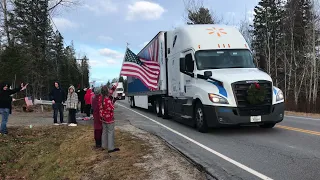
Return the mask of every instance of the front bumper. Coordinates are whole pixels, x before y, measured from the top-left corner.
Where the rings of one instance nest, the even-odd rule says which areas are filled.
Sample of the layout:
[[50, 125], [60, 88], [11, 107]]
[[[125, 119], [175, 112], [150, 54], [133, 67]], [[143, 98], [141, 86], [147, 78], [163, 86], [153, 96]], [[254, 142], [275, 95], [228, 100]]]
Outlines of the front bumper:
[[117, 99], [120, 100], [124, 100], [125, 98], [125, 96], [117, 96]]
[[250, 116], [241, 116], [237, 115], [237, 108], [231, 107], [225, 107], [213, 106], [205, 105], [204, 108], [204, 112], [206, 116], [206, 120], [209, 127], [220, 127], [224, 126], [241, 125], [247, 125], [271, 123], [278, 123], [282, 121], [284, 117], [284, 112], [285, 108], [284, 103], [279, 103], [281, 104], [272, 105], [271, 109], [271, 113], [266, 115], [261, 115], [261, 121], [259, 122], [250, 122]]

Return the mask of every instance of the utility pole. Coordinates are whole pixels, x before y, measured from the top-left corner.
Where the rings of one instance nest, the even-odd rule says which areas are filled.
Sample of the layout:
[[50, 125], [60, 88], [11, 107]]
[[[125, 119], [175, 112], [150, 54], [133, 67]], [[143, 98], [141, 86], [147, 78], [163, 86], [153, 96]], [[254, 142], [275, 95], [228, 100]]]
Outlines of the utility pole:
[[74, 59], [77, 61], [81, 61], [81, 76], [82, 74], [81, 83], [81, 87], [84, 88], [84, 82], [83, 84], [84, 75], [83, 62], [84, 59]]

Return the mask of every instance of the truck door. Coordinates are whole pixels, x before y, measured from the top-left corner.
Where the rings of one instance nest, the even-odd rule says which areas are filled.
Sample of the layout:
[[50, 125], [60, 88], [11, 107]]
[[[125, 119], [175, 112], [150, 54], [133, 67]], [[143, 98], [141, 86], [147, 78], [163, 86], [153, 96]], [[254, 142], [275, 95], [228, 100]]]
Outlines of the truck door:
[[179, 61], [179, 65], [180, 69], [178, 77], [179, 77], [179, 93], [176, 99], [175, 100], [175, 104], [174, 111], [182, 117], [186, 116], [186, 112], [184, 112], [184, 104], [187, 104], [190, 99], [192, 100], [193, 96], [192, 90], [192, 86], [194, 79], [194, 72], [193, 74], [194, 68], [193, 51], [190, 50], [185, 52], [181, 54]]
[[193, 97], [193, 93], [192, 92], [193, 90], [192, 85], [194, 82], [194, 72], [193, 74], [194, 68], [194, 61], [193, 50], [192, 52], [191, 50], [184, 53], [184, 57], [180, 58], [180, 92], [179, 97], [184, 98], [188, 98]]

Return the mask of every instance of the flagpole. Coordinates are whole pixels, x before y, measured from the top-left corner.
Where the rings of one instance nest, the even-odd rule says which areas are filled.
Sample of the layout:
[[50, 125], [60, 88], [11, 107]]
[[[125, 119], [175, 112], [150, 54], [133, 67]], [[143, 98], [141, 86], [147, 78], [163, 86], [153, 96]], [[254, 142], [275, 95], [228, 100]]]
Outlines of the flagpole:
[[[129, 43], [127, 41], [126, 46], [126, 48], [122, 63], [121, 67], [117, 81], [117, 85], [119, 81], [120, 80], [122, 67], [126, 56], [126, 54], [128, 50]], [[112, 96], [113, 99], [111, 100], [113, 101], [115, 97]]]
[[[129, 44], [127, 41], [126, 45], [126, 49], [123, 59], [121, 67], [121, 70], [126, 56], [126, 55], [128, 48]], [[121, 76], [121, 71], [120, 69], [118, 81], [118, 83]]]

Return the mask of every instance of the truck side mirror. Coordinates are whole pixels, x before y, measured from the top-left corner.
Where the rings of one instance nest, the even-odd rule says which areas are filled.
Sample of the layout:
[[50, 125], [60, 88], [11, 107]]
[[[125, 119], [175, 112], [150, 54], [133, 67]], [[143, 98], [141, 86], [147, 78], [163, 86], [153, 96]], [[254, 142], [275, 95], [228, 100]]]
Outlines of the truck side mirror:
[[204, 77], [208, 79], [208, 78], [212, 76], [212, 72], [210, 71], [205, 71], [204, 73]]

